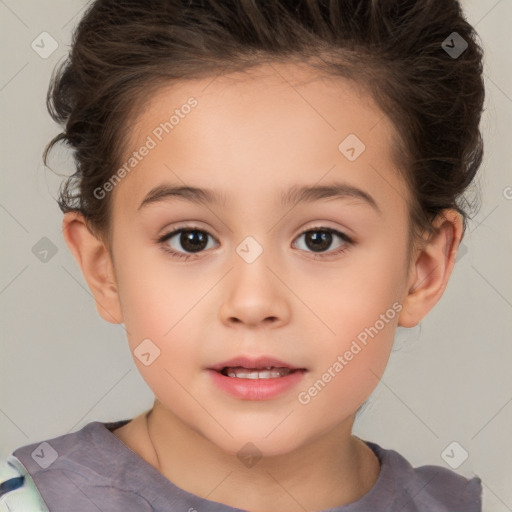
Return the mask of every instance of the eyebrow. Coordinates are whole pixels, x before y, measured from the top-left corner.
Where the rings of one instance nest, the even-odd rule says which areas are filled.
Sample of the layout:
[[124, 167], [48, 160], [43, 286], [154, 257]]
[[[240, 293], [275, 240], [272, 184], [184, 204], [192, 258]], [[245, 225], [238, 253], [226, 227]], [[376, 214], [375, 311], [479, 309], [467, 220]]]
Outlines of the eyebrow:
[[[286, 207], [296, 203], [307, 202], [312, 202], [325, 199], [359, 199], [371, 207], [380, 214], [382, 213], [375, 199], [367, 192], [354, 186], [344, 183], [328, 183], [330, 184], [311, 186], [305, 185], [292, 187], [281, 195], [281, 205]], [[182, 199], [201, 204], [213, 204], [226, 206], [227, 198], [223, 193], [209, 189], [189, 186], [178, 186], [170, 184], [162, 184], [151, 189], [146, 195], [137, 210], [139, 210], [148, 205], [163, 201], [171, 200], [174, 198]]]

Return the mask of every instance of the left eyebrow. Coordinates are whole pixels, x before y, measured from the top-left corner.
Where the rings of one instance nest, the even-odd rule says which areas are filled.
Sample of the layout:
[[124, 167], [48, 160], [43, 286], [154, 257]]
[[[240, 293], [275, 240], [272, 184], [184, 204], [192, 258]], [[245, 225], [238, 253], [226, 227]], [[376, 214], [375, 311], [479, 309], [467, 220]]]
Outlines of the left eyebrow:
[[366, 204], [370, 206], [381, 215], [383, 215], [375, 199], [367, 192], [361, 189], [346, 183], [335, 183], [337, 182], [324, 185], [310, 186], [294, 186], [282, 195], [281, 200], [282, 205], [285, 206], [302, 202], [312, 202], [324, 199], [349, 199], [353, 198], [362, 200]]
[[[344, 183], [331, 183], [324, 185], [311, 186], [305, 185], [292, 187], [281, 195], [281, 205], [286, 206], [302, 202], [312, 202], [325, 199], [347, 199], [354, 198], [359, 199], [370, 206], [381, 215], [382, 213], [375, 199], [367, 192], [354, 186]], [[222, 193], [210, 189], [188, 186], [179, 186], [168, 184], [163, 184], [152, 188], [144, 198], [138, 208], [138, 211], [145, 206], [154, 203], [175, 198], [182, 199], [201, 204], [220, 204], [225, 205], [227, 201], [226, 196]]]

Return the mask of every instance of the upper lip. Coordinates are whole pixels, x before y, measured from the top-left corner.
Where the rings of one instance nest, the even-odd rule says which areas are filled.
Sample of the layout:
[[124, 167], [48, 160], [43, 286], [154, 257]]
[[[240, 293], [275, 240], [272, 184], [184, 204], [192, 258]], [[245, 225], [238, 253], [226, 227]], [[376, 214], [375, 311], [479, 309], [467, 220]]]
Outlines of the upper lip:
[[238, 356], [232, 359], [213, 365], [208, 368], [218, 372], [227, 367], [241, 367], [249, 369], [260, 369], [268, 367], [284, 368], [288, 368], [292, 370], [303, 369], [277, 359], [270, 356], [261, 356], [257, 357], [243, 356]]

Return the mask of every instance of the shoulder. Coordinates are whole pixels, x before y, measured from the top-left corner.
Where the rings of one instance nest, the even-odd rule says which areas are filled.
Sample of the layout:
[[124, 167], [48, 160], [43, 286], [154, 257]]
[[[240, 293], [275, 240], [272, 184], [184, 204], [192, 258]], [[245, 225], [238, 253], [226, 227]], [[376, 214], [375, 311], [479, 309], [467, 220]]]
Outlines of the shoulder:
[[[3, 464], [1, 473], [2, 491], [6, 493], [0, 499], [0, 512], [15, 510], [16, 511], [79, 510], [89, 510], [92, 506], [91, 500], [82, 504], [79, 499], [85, 499], [80, 491], [92, 489], [93, 495], [95, 487], [105, 485], [112, 477], [116, 462], [116, 454], [120, 443], [109, 430], [128, 422], [125, 420], [113, 423], [91, 422], [78, 431], [17, 448]], [[22, 499], [30, 503], [37, 503], [38, 508], [34, 505], [21, 506]]]
[[399, 503], [404, 512], [411, 511], [435, 510], [439, 512], [482, 512], [482, 486], [481, 479], [477, 476], [467, 478], [449, 469], [435, 465], [428, 465], [413, 467], [401, 454], [391, 449], [385, 449], [374, 443], [365, 441], [374, 451], [380, 459], [389, 486], [394, 488], [395, 505]]
[[131, 420], [123, 420], [106, 424], [98, 421], [89, 423], [77, 431], [23, 446], [13, 451], [12, 455], [19, 458], [32, 475], [43, 472], [54, 471], [61, 469], [69, 469], [71, 461], [80, 462], [87, 466], [88, 460], [108, 459], [108, 454], [104, 451], [108, 448], [112, 449], [112, 444], [116, 438], [111, 431], [125, 424]]
[[0, 512], [19, 511], [48, 512], [48, 509], [27, 470], [19, 460], [11, 454], [6, 460], [0, 460]]

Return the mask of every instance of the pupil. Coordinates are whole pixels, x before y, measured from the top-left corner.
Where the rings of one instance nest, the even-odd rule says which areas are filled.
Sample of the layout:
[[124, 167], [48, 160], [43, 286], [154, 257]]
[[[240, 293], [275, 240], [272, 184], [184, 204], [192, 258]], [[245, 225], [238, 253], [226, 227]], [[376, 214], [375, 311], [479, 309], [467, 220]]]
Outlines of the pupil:
[[195, 252], [203, 250], [207, 244], [207, 238], [204, 233], [194, 230], [190, 230], [188, 231], [183, 231], [180, 238], [180, 242], [183, 248], [187, 251], [191, 252]]
[[[306, 234], [306, 243], [311, 250], [319, 252], [326, 249], [331, 245], [332, 233], [325, 231], [313, 231]], [[320, 235], [317, 234], [320, 233]]]
[[[196, 230], [191, 230], [187, 231], [183, 231], [180, 238], [180, 243], [185, 250], [189, 252], [197, 252], [203, 250], [207, 244], [207, 238], [204, 233]], [[332, 242], [332, 233], [325, 231], [312, 231], [306, 234], [306, 244], [312, 251], [319, 252], [328, 249]]]

